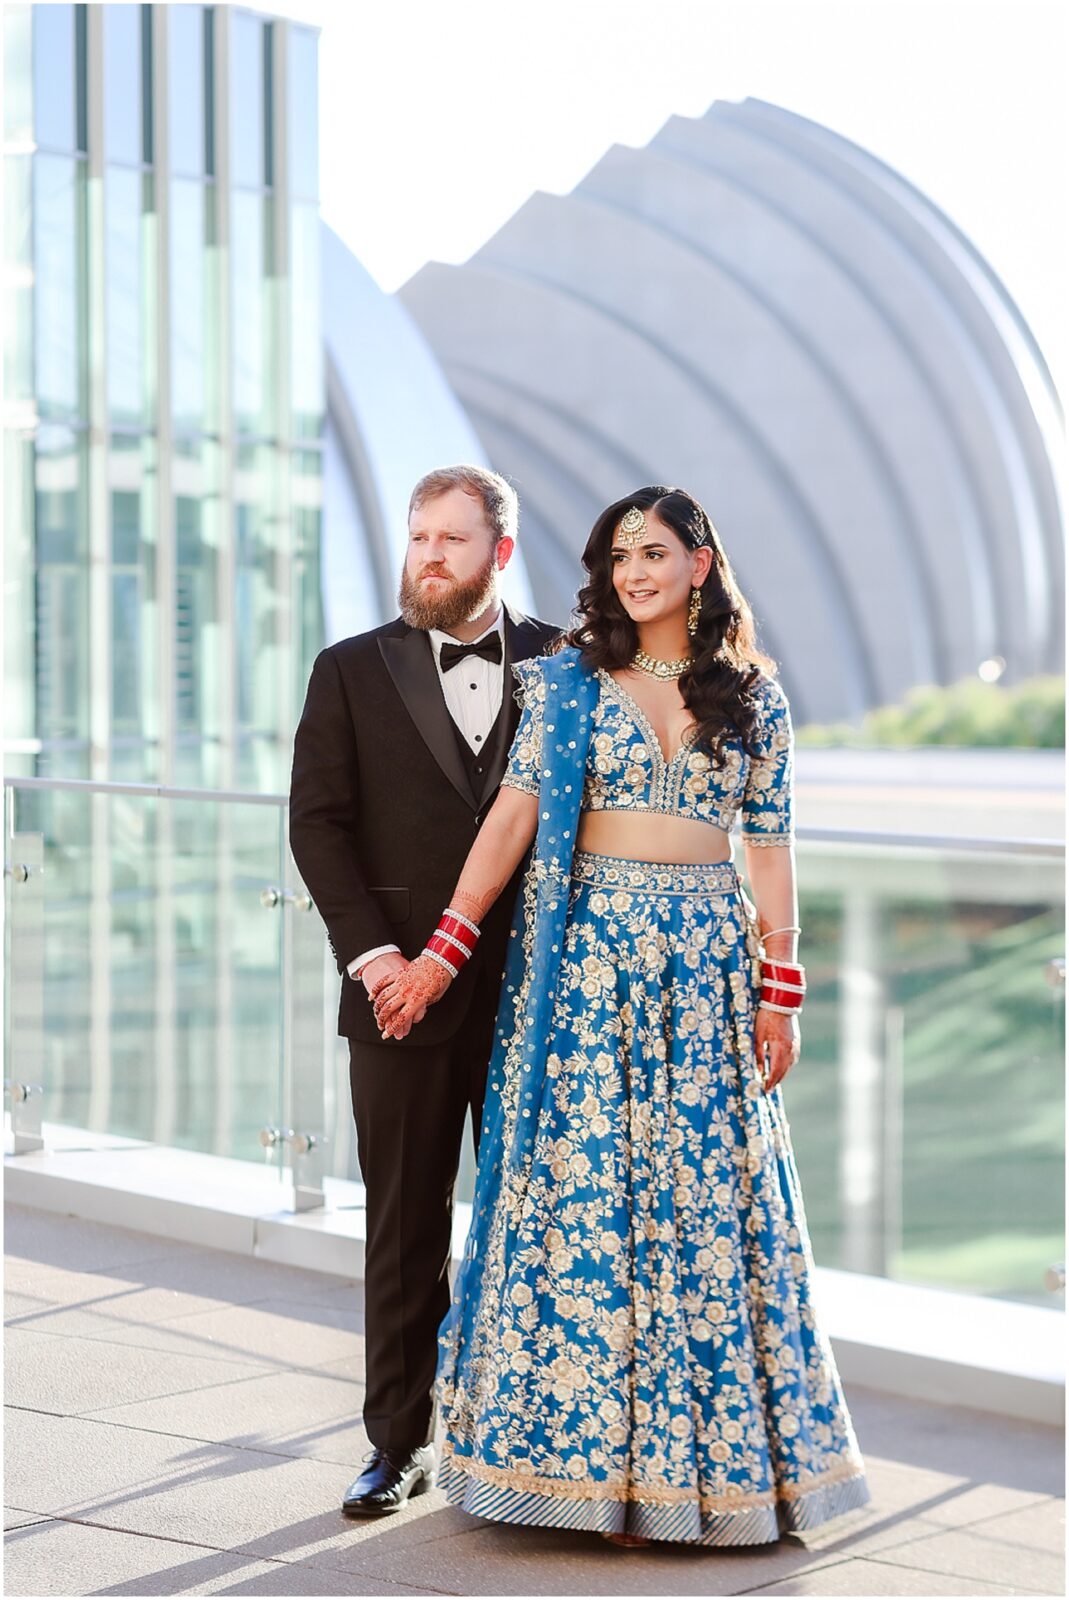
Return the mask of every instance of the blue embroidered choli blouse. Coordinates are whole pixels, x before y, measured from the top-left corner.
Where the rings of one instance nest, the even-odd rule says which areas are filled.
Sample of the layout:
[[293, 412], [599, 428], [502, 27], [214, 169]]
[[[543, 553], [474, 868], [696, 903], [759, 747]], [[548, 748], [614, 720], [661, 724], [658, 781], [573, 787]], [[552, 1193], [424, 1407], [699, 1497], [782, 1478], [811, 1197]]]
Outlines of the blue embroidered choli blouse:
[[[606, 671], [598, 669], [599, 690], [585, 775], [581, 810], [671, 815], [709, 823], [729, 833], [741, 812], [741, 838], [751, 846], [793, 844], [793, 733], [788, 702], [778, 681], [761, 672], [755, 691], [759, 706], [755, 758], [748, 755], [738, 735], [726, 738], [718, 765], [686, 737], [671, 760], [666, 760], [652, 724], [632, 695]], [[543, 735], [554, 730], [544, 727], [546, 680], [536, 660], [517, 664], [513, 669], [522, 684], [522, 715], [511, 749], [503, 784], [534, 796], [539, 794]]]

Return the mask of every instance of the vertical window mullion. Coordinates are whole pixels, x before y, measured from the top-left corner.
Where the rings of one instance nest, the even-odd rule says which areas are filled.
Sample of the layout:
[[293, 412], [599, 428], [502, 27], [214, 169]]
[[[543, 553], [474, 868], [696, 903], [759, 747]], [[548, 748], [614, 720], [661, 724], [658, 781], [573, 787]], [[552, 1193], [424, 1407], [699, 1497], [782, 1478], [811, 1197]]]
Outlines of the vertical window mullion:
[[214, 177], [216, 169], [215, 158], [215, 58], [214, 31], [214, 7], [205, 7], [203, 17], [204, 39], [204, 106], [205, 172], [208, 177]]
[[273, 138], [275, 114], [273, 77], [274, 25], [266, 22], [263, 29], [263, 136], [264, 142], [263, 165], [265, 188], [271, 188], [274, 184], [274, 157]]
[[141, 7], [141, 65], [142, 159], [146, 165], [154, 164], [153, 92], [152, 6], [144, 3]]
[[87, 85], [88, 63], [87, 36], [87, 5], [78, 3], [74, 8], [75, 41], [74, 54], [75, 133], [77, 150], [83, 154], [88, 152], [88, 92]]

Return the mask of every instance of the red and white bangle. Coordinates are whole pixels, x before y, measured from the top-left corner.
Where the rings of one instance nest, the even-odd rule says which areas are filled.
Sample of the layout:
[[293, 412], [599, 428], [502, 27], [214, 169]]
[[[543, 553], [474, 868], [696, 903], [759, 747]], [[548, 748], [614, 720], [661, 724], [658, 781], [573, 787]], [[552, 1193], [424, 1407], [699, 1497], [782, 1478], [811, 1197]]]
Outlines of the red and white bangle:
[[806, 989], [804, 967], [797, 963], [767, 958], [761, 961], [762, 983], [758, 1008], [789, 1014], [801, 1011]]
[[480, 936], [480, 928], [453, 908], [447, 908], [422, 952], [443, 967], [455, 978], [474, 952]]

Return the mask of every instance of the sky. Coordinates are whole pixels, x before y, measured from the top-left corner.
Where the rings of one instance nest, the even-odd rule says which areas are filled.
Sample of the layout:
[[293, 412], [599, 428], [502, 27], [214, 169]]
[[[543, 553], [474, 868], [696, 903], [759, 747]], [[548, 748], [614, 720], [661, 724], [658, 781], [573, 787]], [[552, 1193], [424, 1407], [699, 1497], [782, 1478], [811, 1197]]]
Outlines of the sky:
[[428, 260], [463, 262], [537, 189], [568, 193], [614, 142], [643, 146], [673, 113], [700, 117], [715, 99], [761, 98], [816, 120], [868, 149], [920, 188], [973, 240], [1016, 300], [1047, 357], [1064, 400], [1069, 384], [1069, 209], [1069, 96], [1066, 91], [1069, 9], [1059, 0], [452, 0], [347, 0], [269, 0], [263, 8], [320, 26], [322, 213], [385, 290], [394, 290]]

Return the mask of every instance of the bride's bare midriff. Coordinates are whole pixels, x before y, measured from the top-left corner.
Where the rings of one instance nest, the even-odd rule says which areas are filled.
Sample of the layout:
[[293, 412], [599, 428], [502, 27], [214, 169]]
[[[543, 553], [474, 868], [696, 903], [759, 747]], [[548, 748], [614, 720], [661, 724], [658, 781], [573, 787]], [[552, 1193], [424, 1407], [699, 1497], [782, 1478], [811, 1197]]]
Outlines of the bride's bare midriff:
[[622, 812], [584, 811], [580, 818], [576, 848], [591, 853], [666, 864], [716, 863], [731, 860], [731, 841], [728, 833], [710, 824], [688, 819], [649, 813], [630, 814]]

